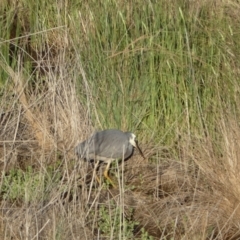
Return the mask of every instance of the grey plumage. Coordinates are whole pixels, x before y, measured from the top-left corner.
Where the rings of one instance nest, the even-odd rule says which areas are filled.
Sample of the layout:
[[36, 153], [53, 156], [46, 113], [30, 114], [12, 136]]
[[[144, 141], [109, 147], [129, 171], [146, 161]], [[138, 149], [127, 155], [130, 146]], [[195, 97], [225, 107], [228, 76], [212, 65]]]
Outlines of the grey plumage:
[[107, 178], [112, 182], [108, 176], [108, 170], [111, 162], [116, 159], [126, 159], [130, 157], [133, 153], [135, 146], [139, 151], [144, 159], [142, 152], [138, 146], [136, 139], [136, 137], [133, 133], [129, 132], [123, 132], [119, 130], [113, 129], [107, 129], [109, 130], [100, 131], [95, 133], [89, 138], [76, 146], [75, 151], [76, 154], [79, 158], [89, 160], [94, 160], [98, 162], [101, 161], [108, 163], [104, 175]]
[[135, 142], [135, 135], [130, 132], [123, 132], [119, 130], [111, 129], [106, 130], [94, 133], [90, 138], [81, 143], [76, 147], [75, 152], [79, 158], [83, 158], [87, 160], [91, 160], [92, 159], [97, 160], [101, 160], [107, 162], [116, 159], [125, 159], [132, 155], [133, 151], [133, 146], [130, 142], [130, 138]]

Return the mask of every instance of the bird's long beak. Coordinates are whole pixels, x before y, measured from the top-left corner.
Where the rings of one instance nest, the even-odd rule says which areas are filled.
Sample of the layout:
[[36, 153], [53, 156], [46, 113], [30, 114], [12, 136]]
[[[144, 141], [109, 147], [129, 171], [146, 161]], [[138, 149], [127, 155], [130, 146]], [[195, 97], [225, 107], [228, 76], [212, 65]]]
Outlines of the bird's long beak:
[[139, 141], [135, 140], [135, 145], [139, 152], [143, 158], [144, 160], [145, 158], [138, 144], [138, 142]]

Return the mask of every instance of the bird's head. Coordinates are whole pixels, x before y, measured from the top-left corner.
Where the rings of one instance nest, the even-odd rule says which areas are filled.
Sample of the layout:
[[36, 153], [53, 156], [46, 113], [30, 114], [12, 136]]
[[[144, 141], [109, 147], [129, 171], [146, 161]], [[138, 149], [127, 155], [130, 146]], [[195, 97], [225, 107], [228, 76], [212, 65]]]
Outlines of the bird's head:
[[129, 141], [131, 145], [138, 149], [139, 152], [144, 159], [145, 159], [145, 158], [141, 150], [138, 145], [138, 141], [136, 139], [136, 135], [132, 133], [129, 133]]
[[128, 134], [130, 135], [129, 140], [130, 144], [136, 148], [137, 148], [136, 135], [132, 133]]

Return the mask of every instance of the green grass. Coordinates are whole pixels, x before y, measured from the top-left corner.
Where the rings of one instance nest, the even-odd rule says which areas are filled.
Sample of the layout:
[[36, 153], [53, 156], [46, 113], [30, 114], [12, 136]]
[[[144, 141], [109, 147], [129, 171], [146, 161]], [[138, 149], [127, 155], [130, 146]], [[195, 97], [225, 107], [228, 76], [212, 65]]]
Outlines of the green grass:
[[[236, 102], [237, 95], [233, 94], [233, 88], [238, 85], [236, 77], [229, 64], [228, 55], [232, 52], [238, 56], [239, 52], [236, 46], [237, 29], [233, 30], [236, 25], [223, 15], [216, 19], [209, 8], [202, 6], [197, 17], [181, 6], [174, 6], [172, 15], [165, 11], [166, 2], [148, 4], [138, 8], [138, 4], [130, 9], [120, 8], [117, 4], [112, 6], [105, 2], [105, 8], [111, 7], [111, 11], [106, 14], [97, 15], [98, 7], [92, 6], [91, 11], [96, 23], [94, 30], [89, 27], [87, 34], [89, 41], [86, 51], [80, 51], [93, 96], [102, 100], [94, 103], [100, 118], [101, 127], [107, 127], [130, 128], [134, 130], [139, 130], [140, 134], [144, 131], [149, 139], [154, 128], [158, 134], [154, 134], [155, 140], [168, 143], [176, 138], [176, 132], [184, 126], [180, 131], [196, 132], [201, 135], [206, 131], [214, 132], [214, 122], [219, 112], [226, 103], [237, 113]], [[168, 134], [163, 140], [161, 136], [168, 130]], [[229, 39], [230, 29], [233, 33]], [[228, 91], [232, 91], [230, 95]]]
[[[122, 1], [108, 1], [101, 3], [90, 2], [86, 4], [70, 4], [66, 6], [53, 4], [48, 1], [36, 4], [30, 1], [19, 3], [20, 9], [14, 17], [13, 6], [8, 6], [9, 15], [2, 14], [4, 20], [0, 24], [4, 27], [0, 37], [7, 40], [11, 29], [16, 39], [12, 62], [9, 57], [10, 42], [1, 43], [2, 53], [2, 59], [16, 69], [18, 51], [22, 57], [25, 69], [30, 76], [35, 59], [48, 52], [50, 57], [62, 45], [66, 47], [66, 56], [79, 70], [78, 56], [80, 56], [81, 64], [84, 69], [93, 100], [90, 111], [92, 120], [101, 128], [113, 128], [131, 129], [141, 134], [144, 130], [146, 139], [154, 137], [156, 141], [168, 144], [178, 137], [176, 132], [183, 131], [190, 133], [195, 131], [201, 135], [205, 132], [214, 132], [215, 120], [219, 111], [223, 108], [230, 106], [234, 114], [238, 114], [237, 102], [238, 96], [234, 89], [238, 84], [235, 65], [239, 55], [237, 21], [226, 13], [221, 6], [216, 9], [216, 14], [212, 13], [211, 3], [207, 4], [201, 3], [199, 7], [195, 7], [182, 1], [174, 2], [165, 1], [143, 4], [139, 0], [134, 5], [128, 4], [124, 5]], [[83, 101], [87, 101], [84, 83], [79, 87], [79, 93]], [[27, 41], [23, 36], [33, 34]], [[31, 82], [42, 80], [30, 77]], [[68, 37], [68, 46], [63, 40]], [[5, 73], [1, 71], [3, 83]], [[53, 29], [64, 25], [63, 29]], [[79, 82], [83, 81], [80, 75]], [[48, 43], [48, 48], [43, 47]]]

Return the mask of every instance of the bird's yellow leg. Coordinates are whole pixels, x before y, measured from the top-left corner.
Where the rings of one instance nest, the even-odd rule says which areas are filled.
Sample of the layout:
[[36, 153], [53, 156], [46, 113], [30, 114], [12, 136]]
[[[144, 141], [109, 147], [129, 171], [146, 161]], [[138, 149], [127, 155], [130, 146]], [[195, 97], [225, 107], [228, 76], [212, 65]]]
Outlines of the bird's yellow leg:
[[111, 164], [111, 162], [108, 162], [108, 163], [104, 172], [104, 176], [111, 184], [115, 189], [116, 187], [116, 186], [111, 179], [108, 174], [109, 169]]

